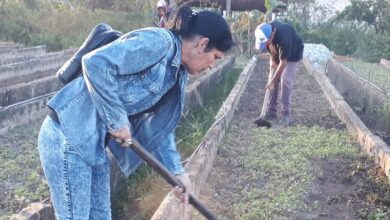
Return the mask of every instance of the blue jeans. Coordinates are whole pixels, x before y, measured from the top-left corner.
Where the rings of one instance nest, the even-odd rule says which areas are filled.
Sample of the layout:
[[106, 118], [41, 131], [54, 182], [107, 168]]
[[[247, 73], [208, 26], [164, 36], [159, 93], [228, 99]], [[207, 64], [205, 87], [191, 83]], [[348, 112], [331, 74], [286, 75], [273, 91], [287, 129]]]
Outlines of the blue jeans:
[[47, 116], [42, 125], [39, 135], [38, 146], [42, 167], [50, 189], [51, 198], [55, 211], [56, 218], [59, 220], [68, 219], [111, 219], [110, 188], [110, 161], [107, 157], [107, 162], [102, 165], [96, 166], [90, 165], [83, 161], [69, 143], [67, 139], [63, 134], [59, 124]]

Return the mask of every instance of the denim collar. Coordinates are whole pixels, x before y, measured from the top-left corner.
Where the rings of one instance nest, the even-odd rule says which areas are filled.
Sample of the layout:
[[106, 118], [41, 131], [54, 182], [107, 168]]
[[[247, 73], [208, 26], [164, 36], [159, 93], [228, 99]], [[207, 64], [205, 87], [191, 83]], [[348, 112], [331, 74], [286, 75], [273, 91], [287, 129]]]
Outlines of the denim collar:
[[181, 51], [182, 44], [181, 37], [179, 36], [174, 35], [176, 34], [171, 33], [174, 37], [174, 41], [176, 48], [176, 53], [174, 57], [171, 65], [175, 67], [179, 68], [181, 64], [181, 54], [182, 56]]

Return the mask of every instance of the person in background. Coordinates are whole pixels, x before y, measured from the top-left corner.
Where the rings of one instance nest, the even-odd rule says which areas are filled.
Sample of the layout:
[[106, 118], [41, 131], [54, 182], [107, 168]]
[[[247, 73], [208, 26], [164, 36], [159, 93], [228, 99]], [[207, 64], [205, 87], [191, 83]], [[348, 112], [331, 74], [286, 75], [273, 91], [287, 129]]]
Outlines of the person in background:
[[123, 173], [128, 176], [144, 162], [126, 145], [135, 139], [165, 165], [166, 168], [182, 182], [186, 190], [181, 190], [177, 195], [182, 202], [187, 202], [192, 189], [190, 180], [181, 163], [181, 157], [176, 148], [174, 131], [182, 114], [188, 74], [197, 74], [214, 65], [215, 61], [222, 58], [233, 45], [232, 35], [228, 24], [220, 15], [207, 11], [196, 12], [188, 7], [181, 7], [175, 14], [165, 29], [152, 27], [129, 32], [116, 40], [83, 56], [82, 61], [82, 75], [68, 83], [48, 102], [49, 112], [40, 129], [38, 141], [39, 154], [44, 173], [48, 183], [55, 212], [56, 219], [111, 219], [110, 190], [110, 160], [106, 151], [108, 147]]
[[153, 21], [153, 23], [155, 26], [163, 28], [167, 26], [166, 25], [170, 15], [171, 15], [171, 8], [170, 8], [168, 3], [164, 0], [159, 0], [157, 3], [157, 9], [155, 17]]
[[257, 26], [255, 31], [256, 45], [256, 49], [265, 50], [266, 48], [270, 56], [270, 67], [274, 72], [273, 76], [267, 84], [265, 88], [270, 90], [270, 97], [266, 112], [265, 119], [273, 119], [277, 118], [277, 102], [279, 91], [280, 90], [281, 94], [282, 106], [281, 110], [282, 116], [281, 120], [282, 124], [288, 126], [293, 122], [291, 115], [291, 99], [294, 76], [297, 70], [298, 62], [302, 59], [304, 47], [303, 41], [302, 40], [295, 29], [290, 25], [276, 21], [268, 23], [264, 23]]

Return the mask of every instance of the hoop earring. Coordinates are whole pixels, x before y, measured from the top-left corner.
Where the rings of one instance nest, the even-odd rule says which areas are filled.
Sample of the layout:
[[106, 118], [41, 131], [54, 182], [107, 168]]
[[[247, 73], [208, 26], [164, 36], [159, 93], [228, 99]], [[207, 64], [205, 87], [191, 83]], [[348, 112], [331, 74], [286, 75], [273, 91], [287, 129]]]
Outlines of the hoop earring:
[[199, 57], [200, 56], [203, 54], [203, 51], [197, 50], [195, 54], [195, 55]]
[[196, 50], [194, 48], [191, 52], [192, 55], [194, 56], [198, 56], [198, 57], [202, 55], [203, 53], [204, 52], [200, 50]]

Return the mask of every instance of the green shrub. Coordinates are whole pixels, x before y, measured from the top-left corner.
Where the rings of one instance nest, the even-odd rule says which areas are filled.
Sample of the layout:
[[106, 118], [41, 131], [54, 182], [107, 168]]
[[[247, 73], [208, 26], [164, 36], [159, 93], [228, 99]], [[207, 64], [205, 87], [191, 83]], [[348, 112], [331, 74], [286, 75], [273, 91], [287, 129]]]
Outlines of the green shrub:
[[110, 25], [115, 29], [125, 32], [141, 27], [150, 26], [150, 13], [146, 13], [145, 10], [130, 13], [118, 11], [112, 11], [97, 9], [92, 11], [81, 5], [69, 5], [57, 3], [50, 3], [38, 1], [27, 1], [8, 0], [0, 3], [0, 39], [20, 43], [27, 45], [33, 45], [46, 44], [49, 51], [61, 50], [70, 46], [76, 46], [80, 45], [93, 27], [97, 24], [103, 22]]
[[303, 39], [305, 43], [314, 43], [323, 44], [336, 54], [350, 56], [371, 62], [379, 62], [379, 60], [383, 58], [390, 59], [390, 32], [385, 32], [382, 34], [375, 34], [372, 30], [364, 28], [363, 26], [356, 26], [351, 23], [332, 22], [331, 21], [305, 27], [298, 22], [293, 20], [285, 20], [285, 22], [292, 24], [297, 30]]
[[352, 55], [363, 60], [371, 62], [378, 62], [381, 58], [390, 59], [390, 32], [386, 32], [386, 33], [380, 35], [378, 34], [370, 33], [364, 34], [359, 37], [358, 44], [359, 45]]

